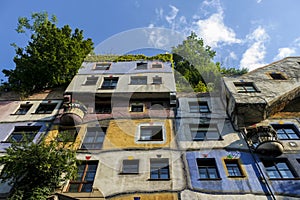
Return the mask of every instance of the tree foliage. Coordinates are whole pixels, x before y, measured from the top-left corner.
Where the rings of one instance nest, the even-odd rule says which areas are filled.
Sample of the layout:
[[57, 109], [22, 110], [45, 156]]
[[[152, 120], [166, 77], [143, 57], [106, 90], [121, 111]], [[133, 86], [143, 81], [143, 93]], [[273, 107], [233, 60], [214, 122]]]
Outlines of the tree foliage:
[[9, 182], [12, 186], [11, 194], [9, 199], [14, 200], [20, 199], [21, 200], [33, 199], [31, 200], [40, 199], [38, 200], [45, 199], [63, 182], [76, 176], [76, 156], [75, 152], [69, 148], [62, 148], [65, 146], [54, 140], [49, 143], [42, 142], [38, 144], [27, 142], [12, 143], [12, 144], [6, 151], [6, 155], [0, 158], [0, 165], [5, 166], [1, 172], [1, 178], [3, 182]]
[[[219, 66], [212, 61], [216, 53], [208, 46], [204, 46], [204, 43], [202, 39], [198, 38], [196, 34], [193, 31], [189, 37], [180, 44], [172, 49], [173, 57], [175, 68], [179, 73], [182, 77], [176, 76], [177, 87], [179, 86], [178, 90], [186, 90], [186, 87], [179, 87], [184, 84], [184, 79], [188, 82], [190, 86], [194, 91], [199, 92], [206, 92], [213, 89], [216, 89], [219, 84], [220, 77], [219, 73], [220, 69]], [[209, 83], [210, 87], [207, 87]]]
[[17, 67], [13, 70], [3, 70], [3, 72], [8, 78], [8, 83], [12, 89], [17, 91], [25, 95], [48, 88], [54, 87], [69, 83], [80, 67], [86, 55], [93, 50], [93, 43], [91, 39], [84, 39], [83, 35], [83, 31], [76, 28], [73, 34], [70, 27], [66, 25], [61, 28], [58, 28], [55, 23], [57, 19], [53, 15], [50, 21], [48, 18], [48, 14], [44, 12], [45, 13], [34, 13], [31, 15], [31, 19], [24, 17], [18, 19], [18, 26], [16, 30], [19, 33], [31, 34], [30, 40], [25, 48], [21, 48], [14, 44], [16, 55], [13, 59]]

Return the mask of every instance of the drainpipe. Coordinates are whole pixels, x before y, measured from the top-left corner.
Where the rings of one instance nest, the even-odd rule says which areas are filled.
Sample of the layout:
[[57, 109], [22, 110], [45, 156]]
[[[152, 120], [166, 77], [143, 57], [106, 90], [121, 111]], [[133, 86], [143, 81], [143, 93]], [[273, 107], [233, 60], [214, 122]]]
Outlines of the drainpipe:
[[245, 131], [241, 130], [242, 131], [238, 130], [234, 130], [242, 133], [241, 134], [241, 135], [243, 139], [246, 143], [252, 157], [255, 162], [255, 164], [261, 176], [263, 182], [266, 186], [268, 190], [269, 194], [271, 197], [271, 199], [276, 200], [276, 198], [273, 192], [268, 180], [265, 176], [255, 156], [253, 151], [245, 137]]

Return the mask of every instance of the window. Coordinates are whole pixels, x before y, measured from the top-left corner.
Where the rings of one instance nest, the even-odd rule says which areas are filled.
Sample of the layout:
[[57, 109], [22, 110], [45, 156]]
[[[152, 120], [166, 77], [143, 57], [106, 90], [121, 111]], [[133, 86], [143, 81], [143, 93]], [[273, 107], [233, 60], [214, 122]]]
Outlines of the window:
[[203, 102], [202, 101], [198, 102], [189, 102], [189, 106], [190, 112], [196, 113], [197, 111], [197, 113], [201, 112], [202, 113], [208, 113], [210, 112], [209, 107], [207, 102]]
[[84, 149], [101, 149], [103, 144], [106, 132], [106, 127], [100, 128], [102, 127], [87, 127], [87, 131], [83, 142], [81, 148]]
[[98, 81], [98, 77], [91, 76], [93, 77], [87, 77], [86, 81], [84, 85], [96, 85], [97, 81]]
[[123, 174], [138, 174], [139, 170], [139, 160], [123, 160], [122, 173]]
[[220, 178], [217, 167], [216, 163], [214, 158], [198, 158], [197, 161], [199, 175], [200, 179], [220, 179]]
[[110, 114], [112, 112], [111, 103], [97, 103], [96, 101], [95, 106], [95, 112], [99, 114]]
[[163, 133], [162, 126], [141, 126], [140, 129], [140, 141], [163, 141]]
[[272, 72], [274, 73], [269, 73], [269, 75], [273, 78], [271, 79], [278, 80], [286, 80], [286, 78], [280, 73]]
[[57, 103], [41, 103], [37, 109], [35, 113], [38, 114], [51, 114], [56, 107], [57, 105]]
[[239, 93], [245, 93], [258, 92], [257, 88], [256, 88], [252, 82], [235, 82], [234, 84], [236, 88]]
[[77, 130], [76, 127], [60, 127], [59, 130], [58, 137], [57, 135], [57, 140], [61, 142], [74, 142], [76, 139], [78, 132], [77, 134]]
[[101, 89], [115, 89], [117, 85], [118, 79], [118, 77], [104, 77], [104, 80], [102, 84]]
[[239, 163], [238, 159], [228, 159], [224, 160], [227, 170], [229, 178], [230, 177], [243, 177], [245, 176], [242, 171]]
[[17, 115], [25, 115], [29, 110], [32, 106], [32, 104], [21, 104], [19, 108], [15, 113]]
[[220, 134], [219, 132], [216, 124], [190, 124], [190, 130], [192, 138], [195, 141], [212, 140], [220, 140], [222, 139]]
[[132, 75], [130, 84], [135, 85], [146, 85], [147, 83], [147, 76], [133, 76]]
[[96, 63], [95, 68], [94, 66], [94, 70], [109, 70], [109, 69], [111, 65], [111, 63]]
[[152, 68], [162, 68], [162, 64], [160, 63], [153, 63], [152, 66]]
[[139, 70], [143, 70], [147, 69], [147, 63], [141, 62], [136, 64], [136, 69]]
[[155, 76], [157, 77], [153, 77], [153, 84], [162, 84], [162, 77], [161, 77]]
[[92, 192], [92, 187], [94, 180], [97, 168], [97, 162], [86, 162], [86, 163], [78, 165], [77, 179], [75, 180], [70, 181], [68, 192]]
[[291, 170], [289, 166], [288, 161], [285, 159], [274, 159], [270, 160], [263, 160], [262, 162], [270, 179], [280, 179], [291, 178], [295, 178], [295, 176]]
[[131, 112], [143, 112], [144, 106], [143, 104], [132, 104], [131, 107]]
[[41, 128], [41, 126], [16, 126], [11, 134], [7, 140], [7, 142], [19, 142], [28, 141], [32, 141], [35, 136]]
[[150, 179], [159, 180], [168, 180], [170, 178], [169, 171], [169, 166], [168, 159], [150, 159]]
[[299, 139], [299, 131], [297, 127], [295, 125], [291, 124], [271, 124], [271, 126], [275, 129], [277, 133], [277, 137], [282, 140], [293, 139]]

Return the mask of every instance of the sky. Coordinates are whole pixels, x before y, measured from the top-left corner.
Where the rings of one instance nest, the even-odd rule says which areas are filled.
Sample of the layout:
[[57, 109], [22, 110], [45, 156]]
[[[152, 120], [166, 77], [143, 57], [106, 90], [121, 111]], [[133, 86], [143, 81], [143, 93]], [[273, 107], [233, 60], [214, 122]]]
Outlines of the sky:
[[[16, 52], [10, 43], [15, 43], [21, 47], [26, 47], [30, 39], [30, 35], [19, 34], [15, 31], [19, 17], [30, 17], [32, 13], [46, 11], [50, 15], [55, 15], [58, 21], [57, 26], [69, 25], [73, 31], [76, 28], [83, 30], [84, 37], [92, 39], [96, 53], [107, 54], [111, 53], [118, 54], [134, 52], [138, 49], [159, 49], [167, 52], [180, 43], [193, 31], [198, 37], [203, 39], [204, 43], [216, 51], [215, 62], [220, 62], [223, 67], [247, 68], [252, 70], [289, 56], [300, 56], [300, 28], [299, 24], [300, 14], [299, 10], [300, 6], [300, 0], [89, 0], [85, 1], [67, 0], [25, 0], [0, 0], [0, 69], [14, 69], [15, 65], [13, 61]], [[0, 78], [5, 77], [0, 72]]]

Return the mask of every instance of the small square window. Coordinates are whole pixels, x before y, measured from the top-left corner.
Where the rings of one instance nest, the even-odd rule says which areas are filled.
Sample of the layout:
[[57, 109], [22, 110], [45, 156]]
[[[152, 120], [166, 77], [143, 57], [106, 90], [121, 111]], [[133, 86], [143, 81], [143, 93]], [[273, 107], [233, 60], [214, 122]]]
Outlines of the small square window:
[[39, 131], [41, 128], [41, 126], [16, 126], [11, 134], [7, 140], [7, 142], [15, 142], [32, 141], [35, 136]]
[[279, 158], [277, 159], [268, 159], [262, 160], [262, 162], [270, 179], [286, 179], [295, 178], [295, 174], [294, 174], [290, 165], [287, 160], [288, 159], [283, 159]]
[[197, 161], [199, 175], [200, 179], [220, 179], [220, 178], [216, 163], [214, 158], [198, 158]]
[[244, 175], [240, 165], [238, 159], [228, 159], [224, 160], [227, 170], [229, 178], [230, 177], [242, 177], [246, 176]]
[[234, 84], [239, 94], [240, 93], [245, 93], [258, 92], [257, 88], [256, 88], [252, 82], [235, 82]]
[[139, 160], [123, 160], [122, 173], [123, 174], [138, 174], [139, 172]]
[[198, 101], [200, 102], [189, 102], [189, 106], [190, 112], [195, 113], [208, 113], [210, 112], [209, 107], [207, 102], [203, 101]]
[[163, 127], [161, 126], [140, 126], [140, 136], [139, 141], [163, 141]]
[[272, 127], [276, 130], [278, 139], [283, 140], [299, 139], [299, 131], [297, 127], [293, 124], [271, 124]]
[[71, 180], [68, 188], [68, 192], [92, 192], [92, 188], [96, 173], [98, 164], [97, 162], [88, 162], [78, 165], [77, 177], [76, 180]]
[[143, 112], [144, 110], [144, 105], [142, 104], [132, 104], [131, 107], [131, 112]]
[[169, 163], [168, 159], [150, 159], [150, 179], [159, 180], [166, 180], [170, 179], [169, 168]]
[[81, 149], [88, 149], [86, 150], [93, 149], [101, 149], [103, 144], [107, 128], [105, 127], [87, 127], [87, 131], [82, 144]]
[[153, 84], [162, 84], [162, 77], [161, 77], [155, 76], [157, 77], [153, 77]]
[[216, 124], [190, 124], [190, 130], [192, 138], [195, 141], [214, 140], [220, 140], [222, 139]]
[[60, 127], [59, 130], [59, 132], [57, 136], [57, 141], [64, 142], [74, 142], [76, 139], [78, 132], [77, 134], [77, 130], [76, 127]]
[[38, 114], [51, 114], [56, 107], [57, 105], [57, 103], [41, 103], [37, 109], [35, 113]]
[[94, 66], [94, 70], [109, 70], [109, 69], [111, 65], [111, 63], [96, 63], [95, 68]]
[[93, 77], [87, 77], [86, 82], [85, 81], [84, 85], [96, 85], [97, 81], [98, 81], [98, 77], [95, 77], [91, 76]]
[[136, 69], [139, 70], [146, 70], [147, 69], [147, 65], [149, 64], [142, 62], [138, 63], [136, 63]]
[[103, 83], [102, 84], [101, 89], [115, 89], [117, 85], [118, 81], [118, 77], [104, 77]]
[[272, 79], [277, 80], [286, 80], [286, 78], [280, 73], [272, 72], [274, 73], [269, 73], [269, 75], [270, 75]]
[[25, 115], [29, 110], [32, 106], [34, 104], [21, 104], [19, 108], [15, 113], [15, 115]]
[[146, 85], [147, 83], [147, 76], [132, 76], [131, 79], [130, 84], [135, 85]]
[[95, 113], [100, 114], [110, 114], [112, 111], [111, 105], [110, 101], [109, 103], [96, 102], [95, 105]]
[[152, 66], [152, 68], [162, 68], [162, 64], [160, 63], [153, 63]]

